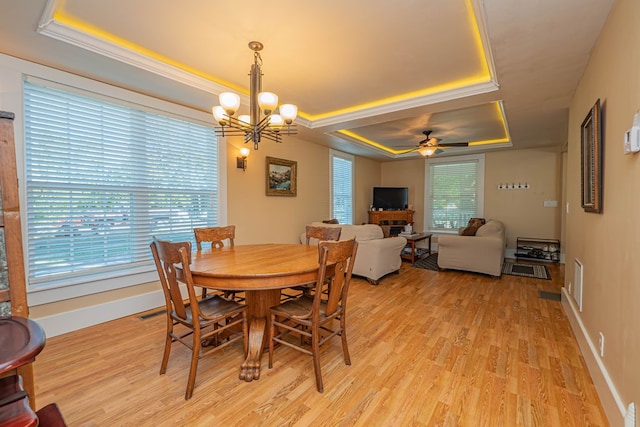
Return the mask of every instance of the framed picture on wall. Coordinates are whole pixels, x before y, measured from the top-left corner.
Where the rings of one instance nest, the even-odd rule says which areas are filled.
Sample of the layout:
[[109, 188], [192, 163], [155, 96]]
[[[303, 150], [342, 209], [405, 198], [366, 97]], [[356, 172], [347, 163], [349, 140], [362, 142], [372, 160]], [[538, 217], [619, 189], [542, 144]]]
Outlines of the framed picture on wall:
[[266, 157], [266, 196], [296, 196], [297, 192], [297, 162], [288, 160], [270, 157]]
[[582, 206], [585, 212], [602, 213], [602, 169], [603, 165], [602, 158], [602, 125], [600, 99], [598, 99], [588, 113], [581, 126], [581, 150]]

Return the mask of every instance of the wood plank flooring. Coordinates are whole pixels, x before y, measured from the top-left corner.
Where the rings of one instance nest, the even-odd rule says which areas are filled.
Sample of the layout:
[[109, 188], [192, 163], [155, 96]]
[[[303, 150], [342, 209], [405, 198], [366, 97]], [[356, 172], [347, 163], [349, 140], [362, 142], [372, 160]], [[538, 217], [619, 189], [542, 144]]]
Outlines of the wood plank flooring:
[[550, 265], [553, 281], [504, 275], [498, 280], [478, 274], [449, 271], [438, 272], [414, 268], [405, 262], [400, 274], [387, 276], [376, 287], [361, 279], [354, 280], [350, 291], [347, 324], [352, 366], [344, 365], [339, 337], [324, 347], [321, 357], [325, 393], [317, 393], [311, 357], [287, 348], [276, 348], [273, 369], [269, 370], [264, 355], [261, 379], [250, 383], [237, 380], [242, 354], [241, 344], [200, 359], [193, 399], [184, 401], [189, 361], [189, 349], [174, 343], [166, 375], [159, 375], [164, 339], [165, 315], [148, 317], [132, 316], [49, 339], [35, 366], [38, 407], [57, 401], [69, 426], [388, 426], [605, 426], [609, 425], [560, 302], [539, 298], [538, 291], [560, 292], [564, 272], [562, 265]]

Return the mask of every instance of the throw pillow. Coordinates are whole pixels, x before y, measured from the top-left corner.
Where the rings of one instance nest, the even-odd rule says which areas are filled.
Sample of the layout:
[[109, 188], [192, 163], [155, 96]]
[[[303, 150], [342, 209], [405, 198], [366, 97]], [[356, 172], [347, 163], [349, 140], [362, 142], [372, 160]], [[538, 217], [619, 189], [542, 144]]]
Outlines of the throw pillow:
[[475, 235], [477, 231], [480, 226], [478, 225], [470, 225], [463, 229], [460, 235], [465, 236], [475, 236]]
[[484, 218], [471, 218], [468, 222], [468, 223], [467, 227], [463, 229], [460, 235], [467, 236], [475, 236], [478, 229], [479, 228], [487, 222]]
[[468, 223], [468, 226], [478, 225], [478, 227], [485, 224], [486, 222], [485, 218], [471, 218]]

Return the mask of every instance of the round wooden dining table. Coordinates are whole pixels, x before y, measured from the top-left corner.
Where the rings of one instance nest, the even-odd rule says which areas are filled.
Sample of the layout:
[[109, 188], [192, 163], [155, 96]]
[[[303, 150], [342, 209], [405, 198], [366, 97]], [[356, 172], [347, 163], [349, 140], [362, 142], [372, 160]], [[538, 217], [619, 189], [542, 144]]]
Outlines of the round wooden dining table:
[[259, 380], [261, 359], [263, 350], [268, 343], [265, 341], [270, 308], [280, 303], [281, 290], [298, 285], [316, 281], [319, 265], [318, 250], [316, 246], [296, 244], [254, 244], [250, 245], [239, 245], [193, 252], [190, 268], [195, 285], [218, 290], [241, 291], [245, 293], [249, 327], [248, 352], [245, 360], [241, 366], [239, 377], [246, 381]]

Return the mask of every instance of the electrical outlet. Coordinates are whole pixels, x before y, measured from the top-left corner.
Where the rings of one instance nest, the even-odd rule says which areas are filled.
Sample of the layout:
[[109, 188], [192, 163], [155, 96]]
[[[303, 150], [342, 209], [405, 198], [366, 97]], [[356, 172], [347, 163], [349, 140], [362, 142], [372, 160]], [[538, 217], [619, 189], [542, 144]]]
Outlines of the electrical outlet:
[[568, 293], [571, 294], [572, 292], [572, 282], [570, 281], [568, 285]]
[[604, 335], [601, 331], [599, 334], [599, 345], [600, 357], [604, 357], [604, 344], [605, 340]]

